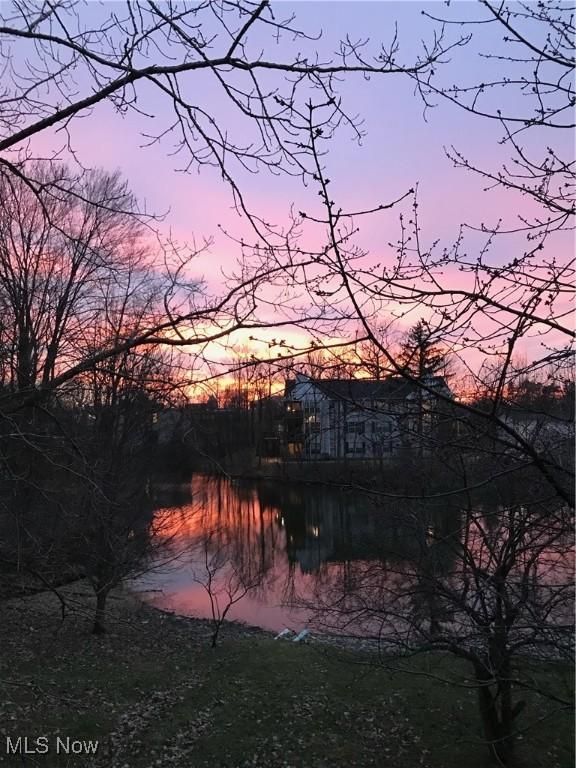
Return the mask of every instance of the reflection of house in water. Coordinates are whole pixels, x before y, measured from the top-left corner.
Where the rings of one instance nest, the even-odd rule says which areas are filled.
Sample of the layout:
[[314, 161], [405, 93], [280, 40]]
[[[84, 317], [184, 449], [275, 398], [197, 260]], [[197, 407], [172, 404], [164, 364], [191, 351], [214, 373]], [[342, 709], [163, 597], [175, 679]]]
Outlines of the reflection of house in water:
[[437, 433], [442, 411], [434, 391], [449, 397], [451, 393], [442, 377], [429, 377], [424, 383], [429, 389], [425, 390], [399, 376], [380, 380], [358, 379], [320, 380], [298, 374], [295, 380], [287, 382], [285, 394], [284, 445], [287, 457], [311, 459], [362, 458], [381, 458], [395, 454], [402, 448], [420, 444]]
[[306, 573], [317, 571], [322, 563], [336, 563], [400, 558], [407, 559], [417, 555], [419, 543], [414, 536], [414, 530], [401, 515], [390, 508], [386, 511], [377, 509], [367, 500], [360, 501], [351, 494], [306, 491], [301, 489], [289, 488], [278, 505], [282, 511], [278, 523], [285, 529], [287, 554], [290, 562], [298, 562], [302, 571]]
[[419, 560], [424, 549], [429, 548], [431, 524], [438, 533], [438, 539], [443, 538], [447, 530], [457, 528], [445, 507], [411, 515], [405, 507], [395, 507], [390, 501], [373, 503], [367, 496], [302, 485], [284, 485], [273, 482], [247, 483], [228, 479], [195, 475], [188, 489], [187, 499], [166, 495], [166, 499], [158, 499], [157, 508], [178, 500], [185, 502], [186, 516], [176, 521], [189, 538], [198, 538], [207, 532], [215, 532], [210, 544], [220, 548], [242, 575], [271, 574], [271, 579], [283, 563], [298, 567], [301, 573], [315, 573], [321, 571], [323, 564], [384, 561], [391, 562]]

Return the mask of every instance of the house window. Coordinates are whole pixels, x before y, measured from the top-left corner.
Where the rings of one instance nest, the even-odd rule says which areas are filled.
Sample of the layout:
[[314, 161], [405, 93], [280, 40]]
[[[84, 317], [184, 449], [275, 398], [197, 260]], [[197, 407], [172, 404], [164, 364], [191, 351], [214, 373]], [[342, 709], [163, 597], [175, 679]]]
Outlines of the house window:
[[353, 422], [348, 422], [346, 426], [346, 430], [348, 434], [364, 435], [365, 431], [365, 421], [355, 421]]

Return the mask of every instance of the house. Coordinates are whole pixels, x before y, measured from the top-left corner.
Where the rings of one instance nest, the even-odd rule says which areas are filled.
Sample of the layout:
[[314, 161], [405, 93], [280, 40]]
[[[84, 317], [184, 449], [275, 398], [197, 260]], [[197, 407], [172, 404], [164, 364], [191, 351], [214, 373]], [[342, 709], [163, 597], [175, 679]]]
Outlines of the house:
[[318, 459], [359, 458], [365, 459], [380, 458], [393, 455], [403, 448], [423, 448], [436, 433], [441, 414], [440, 401], [435, 392], [451, 398], [451, 393], [442, 377], [427, 377], [424, 390], [415, 383], [400, 377], [390, 377], [382, 380], [362, 379], [314, 379], [299, 373], [295, 379], [286, 383], [284, 402], [283, 440], [285, 456], [289, 458]]
[[[541, 412], [532, 413], [525, 411], [509, 408], [502, 418], [503, 422], [509, 427], [524, 441], [541, 453], [543, 453], [556, 462], [565, 463], [567, 470], [573, 466], [575, 430], [575, 424], [573, 419]], [[510, 434], [500, 430], [502, 437], [510, 439]]]

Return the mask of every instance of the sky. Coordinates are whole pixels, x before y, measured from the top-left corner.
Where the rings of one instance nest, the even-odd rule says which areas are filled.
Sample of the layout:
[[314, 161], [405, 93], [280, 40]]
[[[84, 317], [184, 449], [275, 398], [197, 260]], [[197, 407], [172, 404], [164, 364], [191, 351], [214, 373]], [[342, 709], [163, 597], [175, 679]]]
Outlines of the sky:
[[[344, 128], [332, 143], [327, 164], [340, 199], [355, 206], [393, 199], [418, 182], [425, 224], [434, 222], [434, 236], [453, 236], [455, 227], [464, 219], [496, 218], [502, 207], [497, 195], [483, 195], [481, 181], [451, 167], [443, 148], [453, 144], [480, 163], [494, 160], [499, 150], [494, 146], [499, 136], [498, 128], [443, 103], [423, 117], [423, 106], [410, 80], [396, 75], [366, 82], [360, 74], [352, 76], [339, 87], [347, 112], [360, 115], [365, 134], [360, 146], [350, 130]], [[218, 224], [235, 222], [229, 211], [232, 199], [216, 170], [204, 168], [198, 173], [185, 174], [178, 172], [184, 161], [180, 156], [169, 158], [170, 142], [144, 149], [137, 133], [151, 129], [149, 123], [133, 112], [119, 119], [110, 104], [103, 104], [73, 129], [74, 145], [82, 161], [122, 169], [138, 195], [153, 211], [171, 211], [165, 222], [177, 236], [188, 237], [192, 232], [201, 237], [215, 235]], [[430, 37], [436, 25], [422, 17], [422, 8], [436, 9], [441, 3], [425, 4], [414, 2], [324, 2], [277, 3], [284, 13], [294, 10], [302, 27], [314, 33], [322, 32], [322, 39], [308, 46], [329, 57], [342, 35], [388, 39], [395, 21], [407, 61], [422, 37]], [[275, 221], [284, 219], [291, 203], [301, 204], [308, 195], [299, 182], [260, 173], [256, 177], [246, 173], [240, 180], [252, 207]], [[459, 77], [476, 81], [479, 62], [467, 52], [457, 52], [457, 60], [446, 66], [456, 69]], [[168, 108], [160, 93], [149, 91], [143, 107], [160, 121]], [[221, 104], [207, 82], [201, 82], [201, 94], [211, 108]], [[289, 60], [294, 50], [287, 40], [275, 53]], [[445, 193], [462, 189], [462, 194], [450, 194], [450, 207], [446, 205]], [[377, 242], [373, 232], [367, 231], [370, 243]], [[473, 3], [460, 3], [467, 10]], [[457, 30], [450, 30], [452, 37], [457, 37]]]
[[[324, 161], [333, 185], [330, 190], [340, 205], [358, 210], [391, 201], [418, 184], [420, 220], [424, 242], [453, 243], [461, 223], [493, 225], [500, 217], [513, 224], [527, 208], [525, 200], [502, 190], [485, 191], [485, 182], [474, 174], [452, 166], [445, 149], [454, 146], [477, 165], [495, 169], [507, 158], [507, 149], [497, 143], [502, 133], [495, 121], [483, 120], [445, 102], [424, 113], [422, 99], [415, 93], [414, 82], [405, 76], [389, 75], [368, 81], [360, 74], [344, 79], [339, 88], [346, 112], [360, 115], [364, 135], [360, 143], [346, 126], [333, 138]], [[183, 174], [183, 156], [172, 156], [170, 138], [147, 148], [143, 132], [158, 131], [170, 122], [170, 106], [157, 90], [145, 87], [140, 93], [138, 107], [154, 119], [130, 112], [120, 116], [109, 102], [98, 105], [89, 116], [70, 124], [73, 147], [82, 164], [121, 170], [146, 209], [166, 215], [160, 229], [182, 243], [211, 237], [213, 245], [194, 262], [195, 277], [202, 277], [210, 291], [218, 291], [222, 269], [230, 270], [238, 256], [238, 248], [219, 231], [222, 226], [239, 238], [247, 232], [246, 222], [233, 211], [231, 193], [216, 169], [206, 167]], [[354, 39], [389, 40], [397, 27], [401, 59], [409, 60], [439, 26], [423, 15], [423, 11], [456, 19], [470, 20], [483, 14], [477, 3], [457, 2], [448, 7], [442, 2], [323, 2], [274, 3], [273, 8], [277, 16], [295, 13], [300, 27], [322, 36], [319, 40], [294, 42], [287, 37], [277, 42], [256, 37], [251, 44], [256, 51], [261, 46], [271, 55], [288, 60], [298, 49], [328, 59], [346, 34]], [[241, 173], [236, 176], [251, 209], [276, 225], [287, 221], [291, 205], [297, 210], [314, 211], [316, 190], [303, 187], [300, 180], [263, 172], [257, 174]], [[481, 49], [502, 52], [502, 33], [489, 25], [474, 29], [476, 37], [470, 45], [453, 51], [440, 66], [444, 83], [478, 83], [502, 69], [502, 62], [483, 59], [476, 54]], [[397, 212], [383, 217], [363, 218], [356, 241], [376, 262], [390, 257], [389, 243], [399, 236]], [[195, 78], [186, 84], [206, 110], [218, 116], [230, 132], [242, 130], [235, 114], [219, 100], [211, 78]], [[80, 19], [86, 24], [123, 9], [123, 4], [109, 3], [85, 5]], [[34, 148], [48, 154], [62, 145], [62, 133], [45, 134], [34, 140]], [[468, 29], [450, 25], [445, 34], [453, 40]], [[524, 107], [506, 92], [506, 107], [511, 110]], [[509, 239], [495, 258], [508, 258]], [[570, 151], [571, 137], [554, 137]], [[559, 240], [558, 248], [570, 248], [570, 240]]]

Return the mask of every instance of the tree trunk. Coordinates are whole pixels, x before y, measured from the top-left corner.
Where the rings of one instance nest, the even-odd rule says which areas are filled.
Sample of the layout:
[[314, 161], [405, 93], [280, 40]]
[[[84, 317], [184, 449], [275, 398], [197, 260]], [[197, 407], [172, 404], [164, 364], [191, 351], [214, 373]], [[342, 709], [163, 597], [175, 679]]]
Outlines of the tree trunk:
[[217, 646], [218, 639], [221, 626], [222, 622], [219, 620], [215, 622], [215, 624], [214, 629], [211, 638], [211, 648], [216, 648]]
[[[495, 681], [492, 675], [484, 667], [476, 666], [476, 678], [479, 684], [478, 690], [480, 714], [484, 734], [490, 754], [495, 764], [501, 766], [511, 766], [513, 762], [513, 743], [512, 732], [513, 718], [509, 708], [511, 690], [509, 681]], [[497, 691], [492, 690], [497, 682]]]
[[108, 594], [108, 590], [96, 590], [96, 608], [93, 629], [93, 634], [100, 635], [106, 633], [106, 603]]

